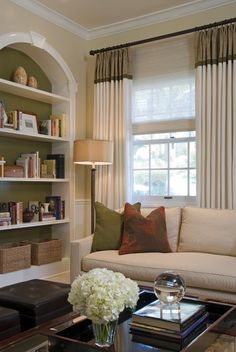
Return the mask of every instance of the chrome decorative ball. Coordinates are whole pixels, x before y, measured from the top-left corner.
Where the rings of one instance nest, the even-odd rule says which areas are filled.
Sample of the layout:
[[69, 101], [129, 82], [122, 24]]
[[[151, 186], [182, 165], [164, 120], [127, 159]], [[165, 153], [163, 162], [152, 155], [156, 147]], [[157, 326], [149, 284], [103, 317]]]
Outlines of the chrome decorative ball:
[[174, 272], [170, 271], [167, 271], [157, 276], [156, 280], [154, 282], [154, 292], [155, 294], [162, 304], [174, 304], [179, 302], [183, 297], [185, 293], [186, 287], [184, 279], [178, 274]]

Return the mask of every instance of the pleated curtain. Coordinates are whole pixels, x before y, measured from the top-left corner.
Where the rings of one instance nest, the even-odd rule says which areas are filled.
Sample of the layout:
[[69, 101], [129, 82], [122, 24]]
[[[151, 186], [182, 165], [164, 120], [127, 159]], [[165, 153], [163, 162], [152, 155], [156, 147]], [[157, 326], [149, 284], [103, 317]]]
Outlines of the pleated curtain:
[[129, 123], [131, 108], [131, 90], [132, 78], [130, 70], [129, 52], [127, 48], [117, 50], [99, 53], [96, 57], [96, 63], [94, 89], [94, 112], [93, 135], [93, 139], [105, 139], [114, 141], [114, 161], [112, 166], [100, 166], [97, 168], [96, 181], [96, 200], [101, 202], [107, 206], [114, 209], [121, 207], [126, 200], [127, 172], [126, 156], [128, 156], [127, 132]]
[[196, 34], [196, 97], [197, 129], [198, 184], [199, 206], [210, 208], [220, 208], [227, 209], [236, 208], [236, 60], [236, 23], [201, 31]]

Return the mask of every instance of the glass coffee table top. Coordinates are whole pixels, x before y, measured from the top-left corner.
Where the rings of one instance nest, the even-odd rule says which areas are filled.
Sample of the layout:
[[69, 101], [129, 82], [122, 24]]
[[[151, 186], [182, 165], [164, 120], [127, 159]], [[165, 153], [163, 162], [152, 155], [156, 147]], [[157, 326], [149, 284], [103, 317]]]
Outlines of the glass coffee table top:
[[[206, 309], [209, 313], [209, 319], [207, 324], [197, 337], [195, 337], [185, 346], [173, 344], [167, 340], [164, 345], [160, 344], [158, 340], [154, 341], [149, 341], [145, 340], [145, 343], [135, 342], [135, 336], [130, 333], [130, 325], [132, 313], [128, 310], [123, 312], [120, 316], [117, 332], [114, 345], [109, 348], [101, 349], [94, 345], [93, 335], [91, 321], [85, 318], [78, 317], [74, 314], [69, 314], [56, 320], [43, 325], [36, 330], [32, 331], [31, 335], [18, 342], [14, 342], [2, 350], [0, 346], [0, 351], [9, 352], [54, 352], [58, 351], [62, 352], [87, 352], [100, 351], [123, 352], [168, 352], [175, 351], [198, 352], [221, 352], [225, 351], [230, 352], [236, 352], [236, 307], [232, 305], [208, 301], [199, 301], [206, 305]], [[140, 297], [137, 309], [157, 299], [152, 291], [144, 290], [140, 293]]]
[[63, 352], [94, 352], [98, 350], [95, 347], [84, 344], [80, 344], [79, 342], [68, 341], [54, 336], [49, 336], [38, 333], [35, 333], [30, 336], [16, 343], [11, 344], [2, 351], [7, 352]]

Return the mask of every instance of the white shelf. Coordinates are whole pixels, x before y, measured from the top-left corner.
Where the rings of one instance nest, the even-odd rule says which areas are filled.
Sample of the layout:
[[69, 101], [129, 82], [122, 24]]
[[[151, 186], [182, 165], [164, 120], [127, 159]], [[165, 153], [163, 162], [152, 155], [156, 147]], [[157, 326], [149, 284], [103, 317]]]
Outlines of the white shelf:
[[70, 258], [68, 257], [63, 257], [61, 261], [42, 265], [39, 266], [31, 265], [31, 267], [26, 269], [2, 274], [0, 274], [0, 287], [2, 287], [13, 284], [19, 282], [25, 281], [37, 278], [46, 279], [52, 277], [61, 273], [68, 273], [70, 268]]
[[60, 142], [58, 143], [65, 142], [69, 142], [69, 139], [64, 137], [56, 137], [40, 134], [27, 134], [23, 132], [17, 130], [5, 128], [0, 128], [0, 136], [4, 137], [19, 138], [17, 139], [31, 140], [45, 142]]
[[69, 99], [66, 97], [51, 93], [37, 89], [26, 86], [0, 78], [0, 90], [5, 92], [30, 99], [52, 104], [57, 104], [65, 102], [69, 102]]
[[[23, 281], [32, 278], [44, 278], [52, 275], [56, 275], [69, 270], [70, 241], [74, 236], [74, 186], [75, 188], [73, 157], [73, 149], [75, 114], [75, 103], [76, 83], [69, 69], [66, 64], [53, 47], [48, 55], [46, 47], [41, 50], [39, 55], [38, 48], [23, 41], [19, 37], [18, 45], [18, 49], [27, 55], [34, 61], [39, 64], [42, 71], [51, 83], [52, 88], [52, 92], [34, 88], [13, 82], [9, 79], [0, 78], [0, 92], [9, 94], [9, 102], [6, 98], [6, 107], [14, 107], [14, 101], [15, 97], [20, 97], [20, 104], [17, 109], [24, 111], [27, 105], [37, 103], [38, 114], [43, 111], [48, 114], [66, 114], [66, 137], [57, 137], [5, 128], [0, 128], [0, 141], [4, 140], [4, 150], [0, 151], [4, 156], [6, 161], [8, 155], [15, 159], [20, 151], [22, 142], [25, 141], [24, 145], [25, 151], [38, 149], [40, 153], [65, 154], [66, 178], [61, 179], [43, 178], [5, 177], [0, 177], [0, 186], [4, 191], [2, 196], [0, 193], [0, 200], [4, 198], [4, 201], [11, 200], [14, 195], [14, 191], [16, 191], [18, 199], [22, 199], [25, 207], [29, 199], [43, 199], [44, 195], [58, 195], [65, 203], [65, 210], [66, 218], [59, 220], [52, 220], [17, 224], [6, 226], [0, 226], [0, 233], [4, 241], [8, 241], [6, 237], [12, 233], [12, 238], [18, 238], [20, 241], [25, 239], [24, 233], [31, 232], [32, 238], [36, 236], [47, 235], [52, 238], [58, 238], [62, 240], [62, 253], [63, 261], [40, 266], [31, 266], [30, 268], [6, 274], [0, 275], [0, 287], [16, 282]], [[4, 41], [3, 46], [6, 45]]]
[[8, 230], [12, 230], [24, 228], [28, 228], [45, 226], [50, 225], [58, 225], [62, 224], [69, 223], [69, 219], [67, 217], [66, 219], [58, 220], [45, 221], [33, 222], [19, 224], [6, 226], [0, 226], [0, 232], [3, 231]]
[[69, 178], [53, 178], [55, 179], [49, 178], [31, 178], [13, 177], [0, 177], [0, 182], [25, 182], [48, 183], [67, 183], [69, 182]]

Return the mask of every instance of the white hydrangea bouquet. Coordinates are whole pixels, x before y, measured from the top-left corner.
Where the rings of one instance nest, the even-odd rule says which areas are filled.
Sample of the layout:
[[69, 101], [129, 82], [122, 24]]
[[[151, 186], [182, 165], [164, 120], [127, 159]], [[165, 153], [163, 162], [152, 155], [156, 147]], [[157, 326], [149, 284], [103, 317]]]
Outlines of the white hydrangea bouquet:
[[139, 295], [139, 289], [137, 283], [118, 272], [114, 272], [105, 268], [101, 269], [91, 269], [89, 272], [79, 276], [73, 281], [69, 295], [68, 300], [73, 306], [73, 310], [87, 316], [93, 323], [100, 324], [105, 324], [108, 322], [114, 321], [118, 319], [120, 313], [126, 308], [135, 308]]

